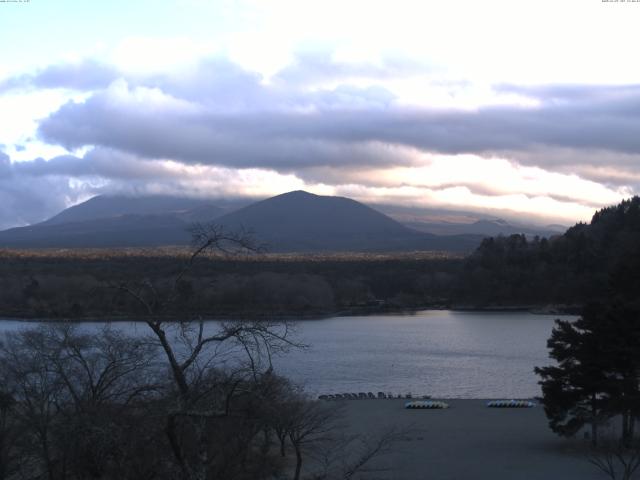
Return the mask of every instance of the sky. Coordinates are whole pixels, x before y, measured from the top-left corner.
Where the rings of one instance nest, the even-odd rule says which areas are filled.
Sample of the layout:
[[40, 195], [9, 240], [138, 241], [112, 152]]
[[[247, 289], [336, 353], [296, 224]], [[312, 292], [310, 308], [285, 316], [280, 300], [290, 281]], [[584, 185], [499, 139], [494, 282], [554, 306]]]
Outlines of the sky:
[[164, 194], [201, 197], [265, 197], [300, 188], [318, 194], [347, 196], [367, 203], [471, 211], [533, 222], [570, 224], [589, 220], [595, 210], [640, 193], [640, 65], [636, 60], [640, 2], [591, 0], [380, 1], [338, 0], [179, 0], [84, 2], [65, 0], [0, 1], [0, 229], [34, 223], [98, 194]]

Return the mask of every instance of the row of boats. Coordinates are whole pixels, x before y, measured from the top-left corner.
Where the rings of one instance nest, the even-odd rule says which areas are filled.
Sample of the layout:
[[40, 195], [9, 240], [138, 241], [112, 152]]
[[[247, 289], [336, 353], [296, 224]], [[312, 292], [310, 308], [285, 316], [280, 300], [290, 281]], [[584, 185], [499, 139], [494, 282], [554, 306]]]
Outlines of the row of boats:
[[[318, 400], [340, 400], [345, 399], [349, 400], [364, 399], [411, 399], [415, 397], [410, 393], [404, 395], [400, 394], [395, 395], [391, 393], [378, 392], [376, 396], [371, 392], [362, 392], [358, 393], [347, 393], [337, 394], [319, 395]], [[430, 399], [430, 395], [423, 395], [416, 398], [426, 399]]]
[[[410, 401], [404, 403], [406, 409], [444, 409], [449, 408], [449, 404], [442, 401], [430, 400], [432, 396], [424, 395], [415, 398], [410, 392], [404, 395], [400, 394], [395, 395], [391, 393], [378, 392], [376, 396], [371, 392], [361, 392], [359, 393], [349, 393], [335, 394], [319, 395], [318, 400], [350, 400], [373, 399], [406, 399]], [[489, 408], [531, 408], [536, 406], [535, 402], [527, 400], [496, 400], [488, 401], [486, 405]]]
[[[515, 400], [495, 400], [487, 402], [487, 408], [532, 408], [536, 406], [534, 402], [526, 400]], [[448, 409], [450, 405], [443, 401], [421, 400], [417, 400], [415, 401], [410, 401], [405, 403], [405, 409]]]

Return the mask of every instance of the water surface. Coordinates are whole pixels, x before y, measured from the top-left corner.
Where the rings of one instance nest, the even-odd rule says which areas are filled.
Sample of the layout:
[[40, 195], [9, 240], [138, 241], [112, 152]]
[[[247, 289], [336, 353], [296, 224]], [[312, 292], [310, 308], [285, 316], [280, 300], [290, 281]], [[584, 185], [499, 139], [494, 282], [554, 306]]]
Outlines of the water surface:
[[[310, 393], [377, 392], [424, 394], [448, 398], [463, 398], [532, 397], [541, 394], [533, 368], [551, 363], [546, 346], [556, 316], [508, 312], [423, 311], [412, 315], [386, 315], [339, 317], [317, 320], [305, 320], [297, 322], [296, 339], [309, 345], [308, 349], [293, 352], [274, 360], [276, 370], [303, 385]], [[0, 333], [35, 326], [31, 323], [3, 319], [0, 323]], [[144, 323], [118, 322], [115, 326], [133, 334], [143, 334], [147, 331]], [[83, 329], [98, 330], [104, 323], [92, 322], [82, 324]], [[215, 329], [218, 322], [207, 322], [207, 329]]]

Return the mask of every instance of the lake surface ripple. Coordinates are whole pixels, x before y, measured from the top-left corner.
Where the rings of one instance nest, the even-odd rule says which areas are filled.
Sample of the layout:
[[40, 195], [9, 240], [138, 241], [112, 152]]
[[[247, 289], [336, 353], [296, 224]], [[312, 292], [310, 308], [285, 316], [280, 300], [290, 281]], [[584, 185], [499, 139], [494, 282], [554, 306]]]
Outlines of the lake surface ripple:
[[[339, 317], [317, 320], [298, 321], [294, 338], [310, 346], [302, 351], [292, 351], [288, 355], [274, 359], [275, 370], [303, 385], [309, 393], [379, 392], [425, 394], [445, 398], [525, 398], [541, 395], [537, 377], [533, 372], [533, 367], [551, 364], [546, 345], [557, 316], [507, 312], [422, 311], [411, 315], [386, 315]], [[33, 323], [5, 320], [0, 322], [0, 333], [34, 326]], [[146, 333], [145, 325], [133, 322], [119, 322], [112, 325], [134, 334]], [[81, 324], [83, 329], [98, 329], [104, 324], [97, 322]], [[207, 329], [216, 327], [216, 322], [207, 322]]]

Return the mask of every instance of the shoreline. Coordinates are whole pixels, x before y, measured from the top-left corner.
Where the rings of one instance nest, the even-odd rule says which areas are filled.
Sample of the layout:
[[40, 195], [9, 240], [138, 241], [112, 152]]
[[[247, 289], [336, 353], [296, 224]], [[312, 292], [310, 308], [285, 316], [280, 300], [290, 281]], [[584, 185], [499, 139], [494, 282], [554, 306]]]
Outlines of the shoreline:
[[[540, 404], [541, 398], [537, 396], [523, 397], [507, 397], [503, 396], [489, 397], [475, 397], [471, 398], [429, 395], [427, 399], [420, 396], [414, 396], [411, 398], [363, 398], [351, 399], [347, 398], [337, 399], [319, 399], [317, 394], [313, 401], [332, 403], [357, 403], [372, 402], [370, 403], [395, 402], [404, 404], [407, 402], [418, 401], [452, 402], [456, 403], [461, 401], [488, 402], [499, 400], [532, 401], [536, 406], [528, 408], [543, 408]], [[517, 411], [519, 408], [515, 408]]]
[[[528, 313], [535, 315], [578, 315], [581, 307], [577, 305], [520, 305], [486, 306], [448, 305], [437, 304], [402, 308], [358, 307], [327, 312], [299, 313], [284, 314], [280, 313], [269, 314], [247, 313], [236, 313], [218, 314], [185, 320], [193, 322], [201, 319], [205, 321], [264, 320], [284, 321], [305, 320], [323, 320], [328, 318], [362, 316], [393, 315], [414, 315], [426, 311], [445, 311], [479, 313], [507, 313], [511, 312]], [[126, 321], [143, 322], [150, 318], [160, 318], [167, 322], [176, 322], [185, 321], [173, 315], [149, 317], [145, 316], [119, 315], [98, 315], [79, 317], [50, 317], [21, 313], [6, 314], [0, 311], [0, 321], [15, 321], [57, 323], [122, 322]]]

